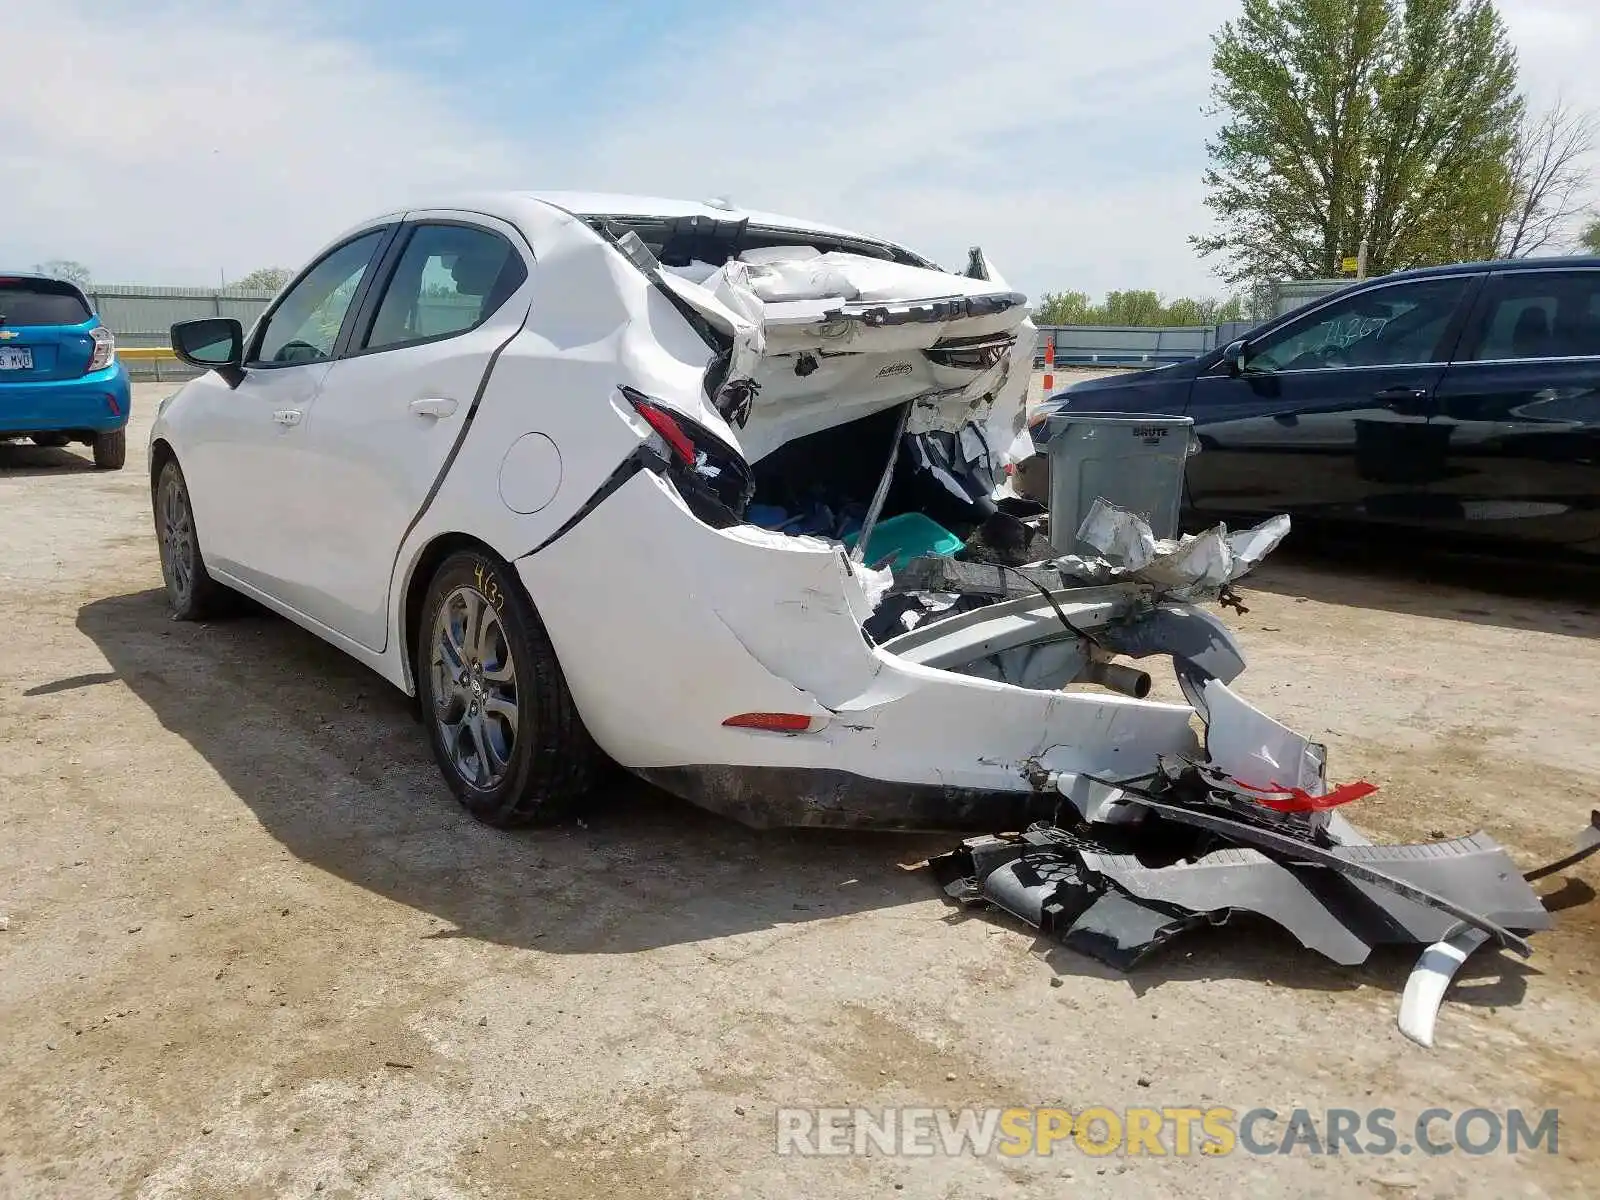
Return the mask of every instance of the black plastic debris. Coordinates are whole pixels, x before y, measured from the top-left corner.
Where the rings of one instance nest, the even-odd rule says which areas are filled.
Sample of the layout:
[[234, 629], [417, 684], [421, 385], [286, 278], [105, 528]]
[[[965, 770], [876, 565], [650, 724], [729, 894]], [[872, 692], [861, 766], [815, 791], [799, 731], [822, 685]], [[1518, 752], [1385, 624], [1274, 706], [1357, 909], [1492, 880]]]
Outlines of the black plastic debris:
[[1065, 945], [1121, 970], [1131, 970], [1174, 939], [1204, 925], [1223, 925], [1241, 911], [1272, 920], [1303, 944], [1342, 966], [1363, 963], [1377, 944], [1431, 944], [1469, 927], [1525, 956], [1529, 949], [1523, 934], [1550, 928], [1553, 920], [1505, 850], [1486, 835], [1415, 845], [1367, 845], [1348, 824], [1316, 812], [1281, 812], [1249, 799], [1249, 792], [1215, 771], [1190, 764], [1166, 764], [1152, 780], [1114, 781], [1138, 810], [1134, 821], [1116, 824], [1036, 824], [1022, 834], [973, 838], [930, 864], [949, 897], [962, 903], [999, 908]]

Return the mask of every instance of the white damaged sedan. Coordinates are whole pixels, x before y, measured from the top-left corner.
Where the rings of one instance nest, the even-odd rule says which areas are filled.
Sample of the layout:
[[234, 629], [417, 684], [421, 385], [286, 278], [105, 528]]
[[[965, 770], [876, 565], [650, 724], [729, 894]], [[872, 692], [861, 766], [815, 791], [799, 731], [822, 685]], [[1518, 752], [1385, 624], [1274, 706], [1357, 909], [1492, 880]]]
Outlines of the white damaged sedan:
[[[1194, 707], [1233, 714], [1255, 748], [1260, 715], [1232, 703], [1225, 687], [1244, 664], [1214, 618], [1134, 578], [1092, 583], [996, 567], [993, 584], [974, 584], [948, 550], [992, 527], [1003, 466], [1031, 449], [1022, 421], [1035, 337], [1026, 305], [974, 251], [964, 274], [948, 273], [897, 245], [821, 225], [709, 204], [606, 195], [502, 193], [378, 217], [340, 235], [291, 282], [249, 332], [225, 317], [174, 326], [175, 352], [204, 371], [161, 407], [148, 459], [161, 560], [174, 616], [199, 619], [239, 592], [291, 619], [415, 696], [445, 781], [474, 817], [498, 825], [551, 820], [572, 809], [606, 758], [695, 802], [753, 824], [1004, 829], [1070, 801], [1086, 813], [1115, 800], [1104, 779], [1144, 776], [1165, 756], [1200, 756], [1191, 706], [1145, 700], [1149, 680], [1113, 657], [1170, 654]], [[1299, 761], [1273, 765], [1304, 785], [1321, 773], [1319, 748], [1279, 737]], [[953, 578], [928, 583], [942, 561]]]

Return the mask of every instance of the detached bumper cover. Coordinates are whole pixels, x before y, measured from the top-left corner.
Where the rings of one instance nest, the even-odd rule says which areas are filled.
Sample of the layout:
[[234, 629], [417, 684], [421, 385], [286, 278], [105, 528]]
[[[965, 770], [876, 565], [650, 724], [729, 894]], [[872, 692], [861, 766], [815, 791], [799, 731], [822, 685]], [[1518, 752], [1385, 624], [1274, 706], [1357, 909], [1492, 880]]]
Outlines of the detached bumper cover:
[[128, 423], [132, 392], [126, 370], [119, 362], [110, 367], [75, 379], [33, 382], [9, 382], [0, 374], [0, 434], [35, 433], [81, 430], [98, 433], [116, 431]]

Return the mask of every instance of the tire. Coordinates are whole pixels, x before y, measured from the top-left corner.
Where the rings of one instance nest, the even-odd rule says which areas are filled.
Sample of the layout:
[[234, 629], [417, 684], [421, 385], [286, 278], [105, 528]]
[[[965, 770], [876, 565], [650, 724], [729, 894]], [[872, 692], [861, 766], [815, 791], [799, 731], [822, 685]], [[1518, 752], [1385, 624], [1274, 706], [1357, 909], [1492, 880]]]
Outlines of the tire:
[[415, 663], [421, 712], [436, 762], [460, 804], [478, 821], [499, 828], [553, 823], [572, 813], [592, 788], [601, 757], [577, 711], [546, 630], [511, 569], [494, 556], [477, 550], [454, 553], [439, 566], [429, 587], [418, 626]]
[[163, 577], [172, 618], [181, 621], [195, 621], [222, 614], [228, 610], [232, 593], [212, 579], [206, 569], [184, 476], [176, 460], [170, 458], [162, 467], [152, 494], [154, 518]]
[[70, 440], [66, 434], [56, 433], [32, 434], [30, 439], [34, 445], [43, 448], [58, 448], [65, 447]]
[[126, 458], [126, 428], [95, 436], [93, 443], [93, 457], [95, 467], [100, 470], [118, 470], [124, 466]]

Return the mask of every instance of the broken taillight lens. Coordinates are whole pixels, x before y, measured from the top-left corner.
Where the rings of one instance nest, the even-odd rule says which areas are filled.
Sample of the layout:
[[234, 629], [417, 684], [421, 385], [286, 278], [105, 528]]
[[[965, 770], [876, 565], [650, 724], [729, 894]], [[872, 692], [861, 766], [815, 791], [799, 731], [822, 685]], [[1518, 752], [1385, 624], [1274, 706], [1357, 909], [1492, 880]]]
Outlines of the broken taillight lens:
[[697, 458], [696, 446], [673, 414], [636, 393], [632, 394], [625, 390], [625, 394], [639, 414], [679, 457], [685, 464], [694, 465]]
[[[669, 449], [667, 473], [685, 500], [701, 519], [719, 528], [741, 520], [755, 488], [750, 470], [741, 452], [701, 425], [633, 388], [622, 385], [621, 394]], [[712, 501], [708, 508], [701, 500]]]

